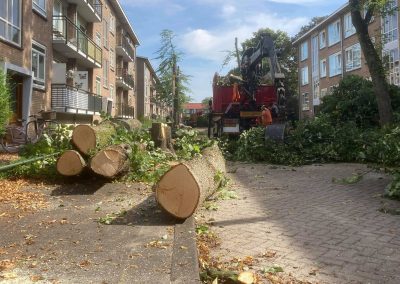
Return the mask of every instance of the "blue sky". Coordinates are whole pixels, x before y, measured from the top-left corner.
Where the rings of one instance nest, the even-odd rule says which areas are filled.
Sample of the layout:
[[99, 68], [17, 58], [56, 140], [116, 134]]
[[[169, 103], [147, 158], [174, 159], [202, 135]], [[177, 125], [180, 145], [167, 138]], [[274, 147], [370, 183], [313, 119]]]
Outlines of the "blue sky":
[[235, 36], [241, 42], [248, 38], [258, 29], [267, 27], [276, 30], [286, 31], [291, 36], [296, 34], [302, 26], [308, 23], [312, 17], [327, 15], [335, 11], [348, 1], [342, 0], [323, 1], [319, 0], [195, 0], [188, 1], [184, 0], [120, 0], [128, 16], [141, 43], [137, 50], [138, 55], [148, 57], [156, 70], [158, 62], [153, 59], [157, 56], [156, 52], [160, 46], [160, 32], [164, 29], [171, 29], [176, 35], [176, 43], [178, 47], [184, 54], [183, 60], [180, 66], [184, 73], [192, 76], [190, 87], [192, 91], [191, 96], [193, 102], [200, 102], [203, 98], [212, 96], [212, 78], [215, 72], [225, 74], [228, 68], [220, 69], [225, 55], [224, 50], [233, 50]]

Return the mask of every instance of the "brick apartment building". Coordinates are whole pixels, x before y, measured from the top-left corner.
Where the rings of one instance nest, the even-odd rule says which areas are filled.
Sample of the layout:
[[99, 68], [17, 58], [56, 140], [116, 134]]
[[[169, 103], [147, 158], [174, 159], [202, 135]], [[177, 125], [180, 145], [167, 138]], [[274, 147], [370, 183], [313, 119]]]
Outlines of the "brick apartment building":
[[0, 0], [0, 67], [10, 76], [14, 103], [12, 120], [25, 119], [41, 110], [54, 110], [59, 121], [71, 123], [90, 123], [102, 111], [117, 117], [134, 117], [136, 100], [135, 84], [136, 70], [135, 63], [136, 51], [139, 41], [118, 0]]
[[[313, 117], [318, 111], [321, 100], [324, 96], [329, 94], [345, 75], [354, 74], [369, 78], [369, 71], [360, 46], [355, 29], [352, 23], [349, 4], [346, 4], [330, 15], [323, 21], [298, 39], [294, 43], [298, 48], [298, 56], [299, 60], [298, 65], [299, 83], [298, 90], [299, 92], [300, 118]], [[383, 18], [377, 16], [373, 17], [369, 25], [369, 32], [374, 42], [382, 44], [383, 55], [387, 58], [389, 71], [388, 76], [388, 81], [392, 84], [400, 85], [398, 28], [399, 28], [398, 14], [397, 10]], [[391, 4], [397, 6], [397, 0]]]
[[166, 106], [160, 105], [162, 104], [156, 101], [157, 91], [156, 87], [159, 80], [153, 67], [149, 59], [145, 57], [137, 56], [136, 60], [137, 70], [137, 109], [138, 117], [155, 118], [164, 118], [169, 115], [169, 110]]

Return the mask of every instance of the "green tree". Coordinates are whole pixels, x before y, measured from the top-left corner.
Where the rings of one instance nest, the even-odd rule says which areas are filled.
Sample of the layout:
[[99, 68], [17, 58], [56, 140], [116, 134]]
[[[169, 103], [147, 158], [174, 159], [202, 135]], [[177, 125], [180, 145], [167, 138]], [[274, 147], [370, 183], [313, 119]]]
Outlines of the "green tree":
[[[379, 111], [380, 125], [383, 126], [392, 123], [393, 119], [393, 111], [389, 91], [389, 86], [386, 79], [384, 66], [382, 60], [371, 39], [368, 27], [371, 20], [374, 15], [380, 15], [383, 17], [388, 14], [393, 13], [396, 5], [392, 5], [393, 0], [349, 0], [349, 4], [351, 9], [352, 22], [356, 30], [361, 47], [363, 53], [367, 63], [371, 77]], [[365, 10], [365, 16], [362, 15]]]
[[5, 131], [5, 127], [9, 120], [10, 116], [11, 108], [10, 104], [11, 92], [9, 83], [8, 83], [6, 74], [1, 70], [0, 71], [0, 135], [3, 135]]
[[[157, 87], [157, 99], [161, 104], [172, 107], [173, 105], [173, 99], [172, 95], [173, 91], [173, 69], [174, 63], [177, 67], [182, 61], [183, 57], [183, 53], [178, 50], [174, 42], [175, 38], [173, 31], [165, 29], [161, 33], [161, 47], [157, 52], [158, 56], [156, 58], [160, 62], [156, 71], [160, 82]], [[184, 74], [181, 69], [179, 69], [176, 89], [178, 94], [178, 112], [181, 112], [183, 104], [189, 101], [190, 97], [187, 95], [190, 91], [189, 87], [188, 87], [190, 76]]]
[[212, 100], [212, 97], [208, 97], [204, 98], [201, 102], [203, 106], [203, 107], [208, 109], [209, 107], [209, 101]]
[[328, 17], [329, 16], [322, 16], [320, 17], [313, 17], [309, 23], [308, 24], [301, 27], [299, 32], [292, 38], [292, 41], [294, 41], [296, 40], [305, 34]]

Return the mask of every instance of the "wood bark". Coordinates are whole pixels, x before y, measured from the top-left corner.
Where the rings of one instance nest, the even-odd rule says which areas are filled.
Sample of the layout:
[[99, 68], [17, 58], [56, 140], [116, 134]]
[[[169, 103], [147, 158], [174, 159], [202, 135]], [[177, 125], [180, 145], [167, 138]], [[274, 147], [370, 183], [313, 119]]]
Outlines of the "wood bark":
[[116, 130], [114, 124], [110, 123], [103, 123], [97, 126], [81, 125], [76, 126], [73, 131], [72, 136], [72, 142], [74, 145], [82, 154], [87, 155], [92, 151], [96, 149], [96, 147], [102, 148], [108, 141], [111, 135], [115, 134]]
[[356, 30], [363, 54], [367, 63], [373, 84], [374, 90], [376, 96], [381, 126], [391, 123], [393, 119], [393, 113], [387, 80], [386, 79], [385, 72], [382, 61], [375, 48], [371, 40], [368, 29], [369, 23], [373, 14], [373, 10], [370, 8], [367, 12], [365, 18], [363, 19], [360, 12], [362, 6], [359, 0], [349, 0], [351, 10], [352, 22]]
[[218, 173], [224, 174], [226, 172], [225, 161], [220, 150], [216, 144], [203, 151], [202, 156], [189, 161], [182, 162], [176, 165], [163, 175], [156, 186], [156, 197], [159, 204], [165, 211], [177, 218], [181, 219], [185, 219], [189, 217], [195, 212], [196, 208], [218, 189], [219, 185], [214, 179]]
[[140, 129], [142, 127], [142, 123], [139, 120], [135, 119], [116, 119], [114, 122], [114, 120], [112, 121], [119, 125], [123, 127], [127, 130], [131, 131], [136, 129]]
[[91, 159], [90, 166], [91, 170], [97, 174], [107, 178], [114, 178], [129, 170], [129, 155], [132, 150], [129, 145], [125, 144], [119, 145], [113, 145], [101, 150]]
[[58, 172], [59, 173], [64, 176], [75, 176], [81, 174], [83, 170], [84, 170], [86, 166], [86, 162], [85, 161], [79, 152], [74, 150], [67, 150], [60, 156], [57, 162], [56, 168]]
[[167, 125], [166, 124], [157, 122], [158, 123], [152, 123], [151, 134], [152, 139], [154, 142], [156, 147], [158, 147], [164, 150], [168, 150], [173, 151], [172, 139], [171, 136], [171, 128]]

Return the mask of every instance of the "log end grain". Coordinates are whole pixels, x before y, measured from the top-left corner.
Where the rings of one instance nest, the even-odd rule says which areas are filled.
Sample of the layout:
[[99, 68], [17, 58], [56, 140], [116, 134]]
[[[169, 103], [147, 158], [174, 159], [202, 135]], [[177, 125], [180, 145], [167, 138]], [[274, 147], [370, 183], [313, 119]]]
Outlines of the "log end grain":
[[91, 126], [87, 125], [79, 125], [74, 128], [72, 136], [72, 141], [73, 143], [81, 153], [88, 154], [92, 150], [96, 148], [96, 134], [94, 130]]
[[82, 157], [79, 153], [79, 152], [72, 150], [66, 150], [60, 157], [57, 162], [57, 163], [56, 167], [58, 172], [59, 173], [64, 176], [75, 176], [81, 174], [83, 170], [86, 166], [86, 163]]

